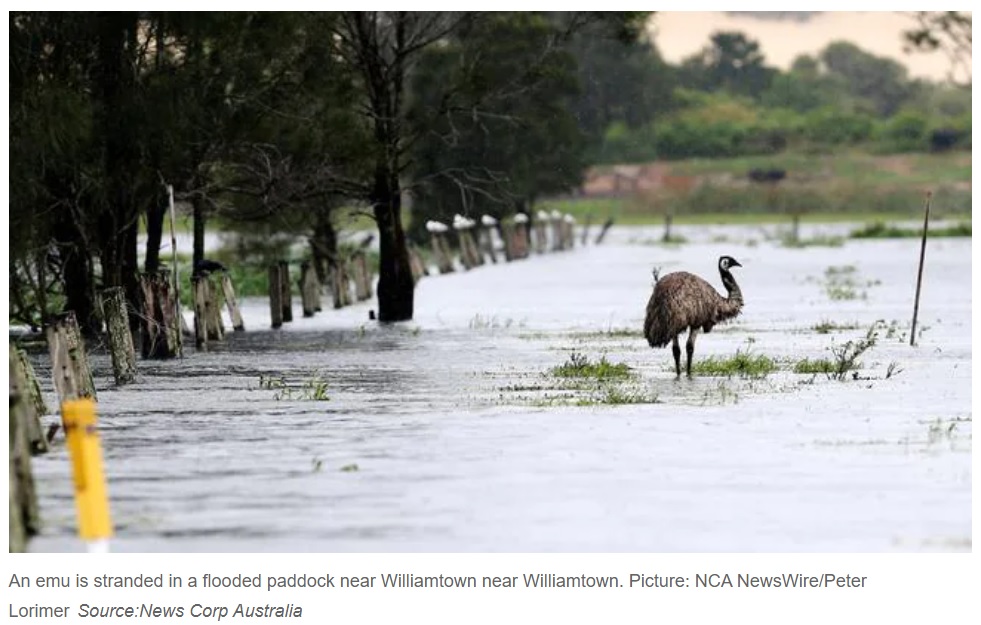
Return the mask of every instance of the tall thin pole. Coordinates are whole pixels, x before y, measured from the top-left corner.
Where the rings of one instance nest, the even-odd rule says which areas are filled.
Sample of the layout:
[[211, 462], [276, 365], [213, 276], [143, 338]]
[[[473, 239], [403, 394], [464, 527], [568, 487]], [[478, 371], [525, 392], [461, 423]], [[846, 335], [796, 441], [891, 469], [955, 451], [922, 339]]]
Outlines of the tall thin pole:
[[173, 288], [175, 305], [175, 318], [177, 325], [176, 331], [177, 335], [177, 349], [179, 357], [183, 358], [182, 339], [182, 330], [179, 286], [178, 264], [176, 238], [175, 229], [175, 207], [173, 186], [168, 184], [167, 187], [169, 202], [171, 245], [172, 252], [173, 278]]
[[930, 204], [932, 195], [932, 191], [927, 191], [926, 195], [924, 219], [917, 280], [913, 314], [910, 337], [910, 345], [915, 346], [916, 330], [918, 311], [922, 280], [926, 245], [927, 239]]

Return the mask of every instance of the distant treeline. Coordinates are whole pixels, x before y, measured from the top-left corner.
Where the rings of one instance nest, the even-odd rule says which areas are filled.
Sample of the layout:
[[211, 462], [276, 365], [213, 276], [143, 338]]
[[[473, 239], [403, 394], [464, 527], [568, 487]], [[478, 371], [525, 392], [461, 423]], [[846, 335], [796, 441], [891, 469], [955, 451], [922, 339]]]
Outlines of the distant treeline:
[[621, 119], [609, 124], [595, 160], [605, 163], [650, 161], [658, 158], [721, 157], [778, 153], [785, 150], [825, 151], [842, 146], [865, 145], [870, 152], [885, 153], [971, 149], [971, 87], [909, 79], [906, 68], [896, 61], [873, 55], [848, 42], [831, 43], [816, 57], [801, 55], [786, 72], [768, 66], [758, 43], [737, 32], [715, 33], [706, 49], [675, 66], [661, 66], [660, 84], [671, 85], [671, 97], [640, 124]]

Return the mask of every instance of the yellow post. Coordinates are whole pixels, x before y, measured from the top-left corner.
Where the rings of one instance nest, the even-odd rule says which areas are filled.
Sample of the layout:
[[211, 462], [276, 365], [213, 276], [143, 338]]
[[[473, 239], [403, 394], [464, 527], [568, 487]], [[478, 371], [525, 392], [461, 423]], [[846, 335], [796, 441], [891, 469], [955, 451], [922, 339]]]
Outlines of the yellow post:
[[112, 532], [101, 446], [96, 426], [95, 402], [89, 398], [65, 401], [62, 405], [62, 416], [66, 434], [66, 443], [71, 458], [76, 495], [79, 535], [89, 546], [89, 551], [106, 551]]

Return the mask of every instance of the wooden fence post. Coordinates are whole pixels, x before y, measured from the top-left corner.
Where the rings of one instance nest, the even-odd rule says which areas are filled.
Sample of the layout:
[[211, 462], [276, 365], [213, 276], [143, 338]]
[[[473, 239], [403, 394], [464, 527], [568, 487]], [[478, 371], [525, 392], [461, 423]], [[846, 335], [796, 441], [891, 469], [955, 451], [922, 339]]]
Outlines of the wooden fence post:
[[9, 480], [8, 500], [9, 512], [9, 552], [25, 552], [28, 537], [38, 534], [40, 528], [40, 516], [31, 463], [32, 447], [30, 437], [31, 421], [37, 418], [23, 374], [18, 365], [19, 356], [11, 345], [9, 360], [9, 454], [8, 458]]
[[591, 225], [592, 217], [591, 213], [587, 213], [585, 216], [585, 221], [582, 232], [581, 239], [581, 245], [586, 246], [588, 241], [588, 237], [589, 229]]
[[122, 287], [114, 287], [102, 291], [102, 304], [107, 326], [112, 365], [116, 385], [123, 385], [132, 382], [135, 378], [136, 371], [135, 352], [129, 326], [127, 308], [124, 290]]
[[549, 216], [552, 246], [551, 247], [552, 251], [560, 251], [564, 250], [563, 224], [561, 213], [557, 210], [552, 210]]
[[227, 273], [222, 273], [221, 278], [222, 293], [227, 307], [234, 331], [244, 331], [244, 324], [239, 307], [231, 278]]
[[213, 340], [222, 341], [224, 338], [224, 326], [221, 314], [221, 304], [219, 301], [220, 294], [216, 285], [210, 274], [205, 274], [204, 278], [206, 283], [206, 313], [208, 316], [208, 340]]
[[609, 217], [603, 225], [600, 232], [596, 238], [595, 243], [597, 245], [601, 244], [605, 237], [609, 229], [614, 223], [613, 217]]
[[575, 245], [575, 235], [574, 231], [575, 225], [575, 218], [569, 214], [565, 214], [562, 218], [562, 227], [563, 243], [562, 245], [563, 249], [568, 250], [574, 249]]
[[33, 456], [49, 451], [48, 442], [41, 424], [40, 416], [47, 413], [47, 407], [41, 394], [40, 387], [33, 368], [24, 352], [11, 344], [9, 348], [9, 372], [11, 388], [11, 411], [13, 411], [13, 401], [15, 396], [25, 402], [28, 417], [25, 421], [30, 450]]
[[282, 302], [283, 290], [281, 283], [281, 272], [278, 264], [271, 264], [268, 269], [268, 275], [271, 317], [271, 327], [275, 329], [281, 327], [283, 323], [283, 311], [284, 307]]
[[524, 213], [519, 213], [514, 216], [515, 228], [515, 250], [514, 257], [518, 259], [523, 259], [528, 257], [530, 248], [530, 229], [531, 227], [528, 215]]
[[351, 259], [351, 263], [353, 266], [354, 273], [356, 300], [361, 301], [370, 299], [373, 294], [372, 284], [373, 276], [367, 262], [367, 257], [364, 252], [359, 250]]
[[85, 353], [84, 343], [81, 337], [74, 311], [68, 311], [53, 317], [46, 329], [46, 335], [52, 362], [52, 373], [60, 404], [67, 400], [88, 397], [96, 399], [94, 384]]
[[282, 307], [283, 305], [282, 318], [283, 322], [290, 322], [293, 320], [292, 307], [292, 298], [291, 285], [289, 275], [289, 265], [287, 261], [280, 261], [279, 265], [281, 274], [280, 279], [280, 284], [282, 291]]
[[410, 245], [408, 249], [409, 253], [410, 266], [412, 273], [414, 283], [418, 283], [422, 276], [428, 276], [428, 271], [423, 261], [420, 253], [414, 245]]
[[194, 310], [194, 319], [195, 345], [198, 350], [207, 351], [207, 343], [209, 335], [209, 330], [208, 326], [211, 318], [207, 304], [208, 296], [208, 279], [205, 275], [192, 275], [192, 290]]
[[497, 225], [497, 220], [489, 215], [484, 214], [481, 218], [481, 225], [479, 237], [482, 250], [481, 257], [485, 254], [490, 258], [492, 263], [497, 263], [497, 258], [495, 253], [493, 235]]
[[179, 305], [176, 292], [172, 290], [169, 271], [164, 270], [154, 273], [140, 275], [140, 283], [143, 296], [143, 313], [141, 319], [141, 353], [144, 359], [164, 359], [182, 356], [182, 331], [185, 320], [179, 312]]
[[319, 284], [317, 280], [316, 274], [310, 261], [302, 261], [300, 268], [301, 273], [298, 284], [301, 296], [301, 304], [303, 317], [307, 318], [312, 316], [320, 309], [319, 292]]

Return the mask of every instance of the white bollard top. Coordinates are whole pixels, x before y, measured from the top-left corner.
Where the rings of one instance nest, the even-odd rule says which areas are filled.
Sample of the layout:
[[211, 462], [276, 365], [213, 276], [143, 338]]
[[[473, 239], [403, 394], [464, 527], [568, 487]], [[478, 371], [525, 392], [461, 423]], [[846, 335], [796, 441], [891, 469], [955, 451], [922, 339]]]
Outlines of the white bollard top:
[[497, 224], [497, 220], [493, 217], [489, 215], [485, 214], [481, 217], [481, 225], [488, 226], [492, 226]]
[[527, 214], [523, 213], [518, 213], [514, 215], [513, 219], [515, 223], [527, 223], [529, 219]]
[[437, 221], [429, 220], [426, 224], [426, 229], [431, 233], [439, 233], [446, 232], [449, 228], [444, 224]]

